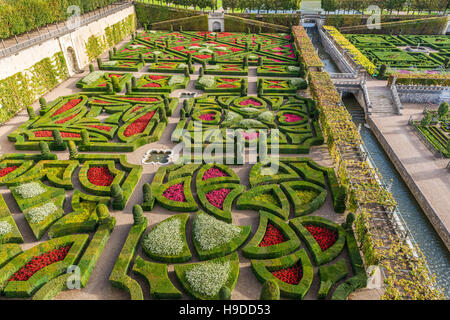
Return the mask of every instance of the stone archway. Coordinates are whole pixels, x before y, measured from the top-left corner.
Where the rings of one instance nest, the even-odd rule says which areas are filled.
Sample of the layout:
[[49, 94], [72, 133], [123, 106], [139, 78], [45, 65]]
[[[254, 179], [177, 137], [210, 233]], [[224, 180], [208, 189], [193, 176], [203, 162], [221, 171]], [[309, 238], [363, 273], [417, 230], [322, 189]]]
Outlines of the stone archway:
[[74, 47], [68, 47], [67, 50], [67, 64], [69, 72], [70, 73], [79, 73], [80, 71], [79, 65], [78, 63], [76, 54], [74, 49], [72, 48]]
[[215, 21], [213, 24], [213, 32], [221, 32], [222, 30], [222, 26], [220, 22], [219, 21]]

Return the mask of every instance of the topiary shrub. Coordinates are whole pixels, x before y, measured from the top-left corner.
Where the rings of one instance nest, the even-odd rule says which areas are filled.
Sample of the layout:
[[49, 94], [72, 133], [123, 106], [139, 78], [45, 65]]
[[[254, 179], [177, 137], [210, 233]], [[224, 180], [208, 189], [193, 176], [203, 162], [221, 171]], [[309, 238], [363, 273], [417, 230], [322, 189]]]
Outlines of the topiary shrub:
[[219, 292], [219, 296], [220, 300], [231, 300], [231, 292], [229, 288], [225, 286], [221, 288]]
[[110, 217], [110, 213], [107, 206], [104, 204], [98, 204], [96, 208], [96, 213], [98, 217], [100, 223], [104, 222]]
[[107, 83], [107, 93], [109, 94], [113, 94], [114, 92], [114, 88], [112, 84], [113, 83]]
[[160, 121], [165, 122], [167, 123], [168, 121], [166, 112], [165, 108], [159, 108], [159, 113]]
[[139, 225], [145, 222], [145, 218], [143, 214], [143, 210], [141, 206], [139, 205], [135, 205], [132, 210], [133, 215], [134, 225]]
[[101, 58], [97, 58], [97, 61], [98, 69], [101, 69], [102, 65], [102, 61]]
[[89, 70], [91, 73], [94, 72], [95, 69], [93, 64], [89, 64]]
[[115, 76], [112, 76], [111, 79], [114, 91], [119, 92], [121, 91], [119, 79]]
[[131, 83], [127, 82], [126, 85], [126, 93], [127, 95], [132, 93], [132, 88]]
[[280, 290], [278, 285], [275, 281], [271, 280], [269, 280], [264, 283], [262, 287], [260, 296], [260, 300], [279, 300], [280, 298]]
[[90, 140], [88, 131], [86, 129], [82, 129], [81, 132], [81, 134], [82, 144], [85, 145], [89, 144]]
[[41, 141], [39, 142], [39, 146], [41, 153], [42, 157], [46, 159], [51, 157], [51, 153], [47, 142], [43, 141]]
[[111, 187], [111, 195], [113, 199], [112, 198], [112, 203], [113, 209], [118, 210], [122, 210], [124, 207], [124, 200], [123, 191], [119, 184], [113, 184]]
[[76, 145], [74, 141], [70, 140], [68, 143], [69, 151], [69, 158], [72, 160], [77, 158], [78, 154], [78, 150]]
[[63, 140], [60, 131], [57, 129], [56, 129], [52, 131], [52, 133], [54, 141], [54, 149], [60, 150], [64, 150], [66, 149], [66, 145]]
[[27, 108], [27, 112], [30, 120], [34, 120], [36, 117], [36, 115], [32, 106], [28, 106]]
[[41, 108], [45, 108], [47, 105], [46, 99], [42, 97], [38, 99], [40, 100], [39, 101]]

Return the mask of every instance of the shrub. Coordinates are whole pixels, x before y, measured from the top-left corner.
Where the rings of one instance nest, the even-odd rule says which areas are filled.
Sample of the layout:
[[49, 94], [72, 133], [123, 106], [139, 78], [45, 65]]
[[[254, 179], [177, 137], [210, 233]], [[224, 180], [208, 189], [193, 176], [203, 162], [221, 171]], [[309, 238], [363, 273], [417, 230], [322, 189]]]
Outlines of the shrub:
[[95, 71], [94, 66], [93, 64], [89, 64], [89, 69], [91, 73]]
[[101, 223], [105, 221], [110, 217], [110, 213], [107, 206], [104, 204], [98, 204], [96, 208], [96, 213], [99, 219], [100, 224]]
[[28, 106], [30, 107], [27, 107], [27, 112], [30, 120], [34, 120], [36, 117], [36, 115], [32, 106]]
[[280, 300], [280, 290], [278, 285], [275, 281], [271, 280], [267, 280], [263, 285], [261, 290], [260, 299], [261, 300]]
[[229, 288], [225, 286], [224, 286], [220, 289], [219, 294], [220, 301], [221, 300], [231, 300], [231, 292]]
[[89, 134], [87, 130], [86, 129], [82, 129], [81, 132], [81, 137], [83, 146], [84, 145], [88, 145], [90, 141]]
[[114, 210], [122, 210], [124, 207], [124, 202], [123, 191], [119, 184], [113, 184], [111, 187], [111, 195], [113, 199], [112, 205]]
[[42, 97], [38, 99], [40, 100], [39, 101], [41, 108], [45, 108], [47, 105], [46, 99]]
[[135, 205], [132, 210], [133, 215], [134, 225], [138, 225], [143, 223], [145, 220], [145, 218], [143, 214], [143, 210], [141, 206], [139, 205]]
[[53, 138], [58, 149], [63, 148], [65, 149], [65, 145], [60, 132], [58, 129], [56, 129], [52, 131]]
[[45, 158], [49, 158], [51, 155], [50, 149], [49, 148], [48, 143], [44, 142], [45, 141], [41, 141], [39, 142], [39, 146], [41, 153], [42, 157]]
[[111, 79], [114, 91], [119, 92], [121, 91], [119, 79], [115, 76], [112, 76]]

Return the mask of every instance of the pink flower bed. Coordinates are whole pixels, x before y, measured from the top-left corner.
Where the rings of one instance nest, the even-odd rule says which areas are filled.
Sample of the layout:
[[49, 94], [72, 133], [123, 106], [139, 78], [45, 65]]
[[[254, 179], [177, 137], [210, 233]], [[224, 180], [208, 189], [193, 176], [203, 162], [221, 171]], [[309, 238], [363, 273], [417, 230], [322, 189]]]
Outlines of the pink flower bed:
[[249, 140], [253, 140], [259, 137], [259, 132], [253, 132], [249, 133], [245, 132], [242, 132], [242, 135], [244, 139]]
[[219, 169], [214, 167], [212, 167], [205, 172], [202, 179], [204, 181], [212, 178], [223, 177], [229, 176], [226, 173]]
[[231, 191], [231, 189], [224, 188], [220, 188], [222, 189], [214, 190], [206, 194], [207, 199], [211, 204], [219, 209], [223, 210], [223, 204], [226, 198]]
[[178, 184], [174, 184], [164, 191], [163, 196], [168, 199], [173, 201], [180, 202], [186, 202], [186, 199], [184, 193], [184, 183], [180, 183]]
[[255, 100], [250, 98], [250, 99], [245, 100], [240, 102], [239, 104], [243, 106], [251, 105], [255, 106], [259, 106], [263, 105], [259, 102]]
[[207, 113], [209, 114], [204, 114], [199, 117], [199, 119], [203, 120], [204, 121], [210, 121], [214, 120], [215, 116], [215, 114], [213, 113]]
[[297, 122], [303, 119], [303, 118], [295, 114], [284, 114], [285, 120], [285, 121], [290, 123], [293, 122]]

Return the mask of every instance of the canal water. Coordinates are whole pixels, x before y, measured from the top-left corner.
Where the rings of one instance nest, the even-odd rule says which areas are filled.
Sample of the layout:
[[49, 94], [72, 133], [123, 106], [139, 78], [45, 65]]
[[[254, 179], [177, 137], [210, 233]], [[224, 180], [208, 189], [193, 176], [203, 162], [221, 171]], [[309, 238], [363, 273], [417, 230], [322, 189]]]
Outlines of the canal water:
[[[392, 182], [391, 191], [398, 204], [399, 211], [407, 225], [414, 239], [424, 254], [431, 272], [435, 274], [437, 283], [445, 292], [448, 299], [450, 296], [450, 253], [444, 245], [425, 215], [412, 195], [374, 135], [371, 130], [365, 127], [364, 111], [352, 94], [343, 95], [343, 102], [346, 107], [352, 116], [353, 120], [357, 125], [361, 124], [361, 136], [367, 150], [370, 154], [375, 164], [388, 186], [391, 180]], [[320, 41], [320, 36], [315, 27], [306, 26], [307, 32], [324, 63], [326, 72], [339, 72], [336, 66], [324, 49]]]

